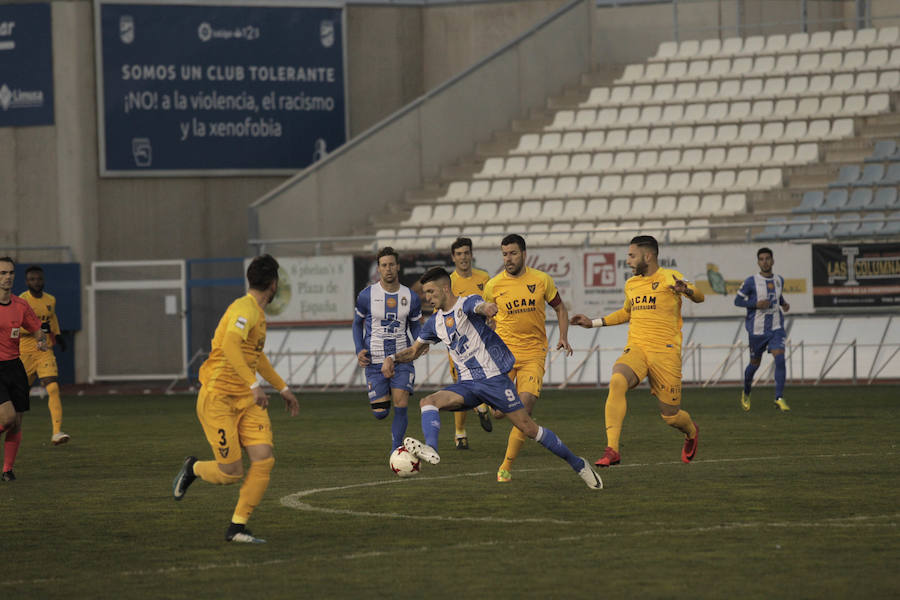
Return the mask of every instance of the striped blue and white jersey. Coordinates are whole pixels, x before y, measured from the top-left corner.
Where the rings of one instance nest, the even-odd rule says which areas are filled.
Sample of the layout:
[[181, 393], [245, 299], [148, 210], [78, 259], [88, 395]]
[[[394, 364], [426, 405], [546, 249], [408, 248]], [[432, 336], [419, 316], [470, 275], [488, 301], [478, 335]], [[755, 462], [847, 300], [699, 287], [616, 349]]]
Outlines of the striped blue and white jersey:
[[385, 358], [409, 347], [412, 343], [408, 331], [414, 338], [418, 335], [420, 327], [419, 321], [422, 315], [420, 298], [409, 288], [401, 284], [397, 292], [389, 292], [384, 289], [379, 281], [365, 288], [358, 296], [355, 310], [356, 314], [356, 322], [361, 322], [361, 327], [354, 327], [354, 337], [357, 353], [362, 349], [367, 349], [372, 364], [382, 364]]
[[508, 373], [514, 367], [515, 359], [512, 353], [496, 332], [488, 326], [486, 317], [475, 312], [475, 308], [484, 301], [479, 295], [470, 295], [459, 298], [450, 311], [436, 310], [422, 328], [418, 340], [424, 343], [434, 344], [440, 341], [447, 345], [452, 360], [457, 370], [459, 381], [481, 381], [499, 375]]
[[[784, 314], [781, 306], [785, 302], [783, 296], [784, 280], [782, 276], [776, 274], [767, 279], [758, 273], [746, 279], [735, 297], [734, 305], [746, 308], [747, 312], [745, 325], [749, 335], [766, 335], [775, 330], [784, 329]], [[769, 308], [756, 308], [757, 301], [761, 299], [767, 299], [771, 302]]]

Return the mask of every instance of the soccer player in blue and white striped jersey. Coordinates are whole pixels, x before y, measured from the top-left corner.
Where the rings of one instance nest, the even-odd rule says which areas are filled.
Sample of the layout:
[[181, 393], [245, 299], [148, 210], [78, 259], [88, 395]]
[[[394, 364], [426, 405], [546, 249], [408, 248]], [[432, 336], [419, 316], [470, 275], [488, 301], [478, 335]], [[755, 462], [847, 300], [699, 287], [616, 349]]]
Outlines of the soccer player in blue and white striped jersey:
[[435, 267], [426, 272], [421, 279], [426, 300], [436, 309], [427, 321], [411, 347], [385, 358], [381, 370], [387, 378], [393, 375], [396, 363], [409, 363], [426, 352], [430, 344], [441, 342], [447, 345], [458, 374], [458, 380], [453, 384], [420, 400], [422, 426], [426, 443], [407, 437], [403, 445], [415, 456], [435, 465], [441, 460], [437, 450], [440, 426], [439, 410], [469, 410], [484, 402], [506, 415], [514, 426], [568, 463], [591, 489], [602, 489], [602, 481], [587, 461], [575, 455], [551, 430], [537, 425], [528, 414], [508, 374], [515, 364], [515, 357], [487, 321], [499, 312], [497, 305], [476, 295], [457, 297], [452, 293], [450, 276], [442, 267]]
[[390, 377], [384, 377], [381, 368], [384, 357], [406, 349], [417, 336], [421, 327], [421, 303], [417, 294], [399, 282], [399, 256], [392, 247], [384, 247], [377, 254], [377, 263], [381, 280], [365, 288], [358, 296], [352, 330], [359, 365], [365, 369], [370, 406], [374, 417], [380, 420], [386, 418], [393, 403], [394, 415], [391, 428], [392, 450], [402, 445], [408, 423], [407, 411], [409, 396], [413, 390], [415, 374], [413, 365], [405, 365]]
[[772, 354], [775, 365], [775, 405], [782, 411], [791, 410], [783, 398], [786, 374], [785, 351], [785, 324], [784, 313], [789, 312], [790, 306], [783, 296], [784, 278], [773, 273], [774, 258], [772, 250], [766, 247], [758, 249], [757, 258], [760, 272], [747, 278], [735, 297], [734, 305], [748, 309], [745, 324], [748, 332], [750, 351], [750, 361], [745, 371], [741, 403], [745, 411], [750, 411], [750, 395], [753, 377], [759, 367], [763, 352], [767, 349]]

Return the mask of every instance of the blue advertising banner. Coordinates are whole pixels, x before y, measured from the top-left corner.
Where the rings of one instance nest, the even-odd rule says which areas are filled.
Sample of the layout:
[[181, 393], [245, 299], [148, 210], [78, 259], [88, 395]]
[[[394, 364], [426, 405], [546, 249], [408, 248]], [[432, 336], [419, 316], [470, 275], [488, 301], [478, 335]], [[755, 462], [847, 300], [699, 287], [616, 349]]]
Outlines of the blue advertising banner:
[[274, 174], [290, 173], [306, 167], [345, 142], [346, 118], [343, 9], [334, 7], [235, 5], [112, 4], [98, 1], [98, 79], [101, 174], [112, 176]]
[[23, 5], [0, 5], [0, 127], [46, 125], [54, 125], [52, 43], [50, 4], [27, 4]]

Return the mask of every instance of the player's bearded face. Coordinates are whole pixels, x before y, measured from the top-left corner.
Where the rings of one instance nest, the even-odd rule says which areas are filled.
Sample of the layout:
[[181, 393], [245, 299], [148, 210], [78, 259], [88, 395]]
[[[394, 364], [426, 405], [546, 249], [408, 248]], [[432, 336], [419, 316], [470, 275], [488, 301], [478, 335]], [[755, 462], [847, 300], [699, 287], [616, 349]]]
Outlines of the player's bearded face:
[[634, 275], [645, 275], [648, 269], [648, 265], [645, 252], [637, 246], [631, 245], [628, 252], [627, 263]]
[[385, 256], [380, 259], [379, 258], [378, 269], [381, 279], [384, 283], [393, 284], [398, 280], [398, 276], [399, 268], [397, 263], [393, 256]]
[[42, 293], [44, 286], [44, 281], [43, 274], [39, 272], [34, 271], [26, 275], [26, 284], [30, 291], [38, 294]]
[[771, 273], [774, 263], [773, 257], [770, 254], [764, 253], [758, 256], [758, 263], [761, 273], [766, 274]]
[[512, 244], [501, 246], [501, 250], [504, 263], [504, 267], [508, 274], [515, 276], [521, 272], [524, 266], [525, 258], [525, 252], [520, 249], [518, 244]]

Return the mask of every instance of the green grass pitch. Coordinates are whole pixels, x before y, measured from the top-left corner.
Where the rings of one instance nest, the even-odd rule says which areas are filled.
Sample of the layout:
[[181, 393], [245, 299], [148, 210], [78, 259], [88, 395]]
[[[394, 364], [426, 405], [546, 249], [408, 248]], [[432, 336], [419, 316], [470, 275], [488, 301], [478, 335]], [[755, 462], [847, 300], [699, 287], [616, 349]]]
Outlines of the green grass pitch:
[[[494, 478], [505, 449], [509, 423], [496, 420], [493, 434], [483, 433], [474, 414], [468, 420], [470, 451], [454, 449], [452, 414], [442, 414], [441, 465], [424, 465], [421, 475], [402, 481], [387, 470], [390, 420], [373, 420], [364, 393], [300, 394], [301, 416], [288, 419], [278, 398], [272, 404], [277, 460], [267, 495], [251, 520], [251, 529], [269, 542], [264, 545], [227, 545], [222, 538], [239, 490], [196, 481], [182, 502], [173, 502], [170, 484], [185, 455], [212, 456], [196, 420], [193, 396], [64, 396], [64, 429], [74, 437], [67, 446], [51, 447], [47, 406], [36, 398], [26, 418], [15, 483], [0, 483], [0, 544], [4, 560], [0, 598], [674, 598], [890, 598], [900, 590], [900, 463], [897, 445], [900, 434], [897, 387], [788, 387], [786, 397], [793, 410], [785, 415], [773, 408], [770, 388], [755, 389], [750, 413], [740, 410], [738, 389], [686, 389], [684, 404], [702, 429], [698, 457], [692, 465], [680, 464], [681, 434], [663, 424], [645, 387], [630, 393], [619, 466], [601, 472], [606, 489], [593, 492], [561, 461], [533, 442], [519, 455], [511, 484], [499, 485]], [[546, 391], [537, 406], [536, 420], [555, 431], [574, 452], [595, 461], [605, 445], [602, 390]], [[408, 434], [421, 438], [417, 403], [412, 404]]]

